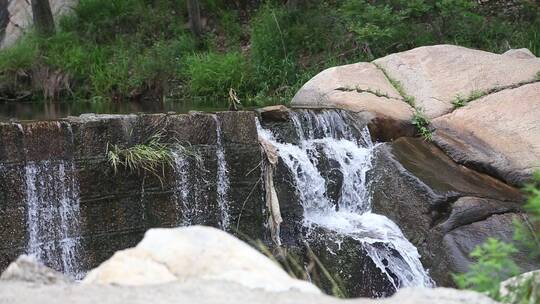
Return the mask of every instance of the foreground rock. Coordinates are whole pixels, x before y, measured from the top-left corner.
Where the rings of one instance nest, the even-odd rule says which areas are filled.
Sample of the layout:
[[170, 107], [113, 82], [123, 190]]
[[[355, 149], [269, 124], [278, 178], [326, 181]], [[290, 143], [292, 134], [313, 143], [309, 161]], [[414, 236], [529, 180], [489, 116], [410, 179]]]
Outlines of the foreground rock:
[[275, 292], [294, 290], [310, 293], [321, 293], [316, 287], [308, 282], [292, 279], [283, 269], [256, 250], [238, 239], [227, 233], [215, 228], [200, 226], [192, 226], [183, 228], [167, 229], [152, 229], [146, 232], [144, 239], [134, 248], [117, 252], [108, 260], [88, 274], [82, 283], [89, 284], [93, 283], [106, 284], [131, 285], [144, 285], [159, 284], [177, 281], [182, 282], [192, 280], [214, 280], [235, 283], [250, 288], [257, 288]]
[[[45, 304], [90, 303], [112, 304], [129, 303], [137, 304], [158, 303], [162, 304], [177, 303], [211, 304], [228, 303], [297, 304], [301, 303], [324, 304], [354, 303], [363, 304], [390, 304], [394, 303], [405, 304], [463, 304], [467, 303], [490, 304], [496, 303], [483, 295], [473, 292], [441, 288], [429, 289], [417, 288], [401, 290], [394, 297], [379, 300], [367, 299], [342, 300], [319, 293], [317, 289], [307, 282], [300, 282], [290, 279], [277, 265], [236, 238], [212, 228], [196, 226], [189, 228], [165, 229], [150, 230], [145, 239], [134, 249], [120, 252], [101, 266], [91, 272], [83, 284], [59, 279], [55, 280], [43, 280], [43, 273], [50, 273], [61, 279], [54, 271], [36, 263], [33, 259], [22, 257], [11, 265], [3, 274], [0, 283], [0, 303], [20, 304], [39, 303]], [[156, 278], [168, 272], [177, 279], [168, 282], [159, 282]], [[281, 283], [302, 287], [281, 290], [274, 288]], [[131, 256], [135, 258], [126, 264], [119, 260], [119, 256]], [[145, 260], [140, 260], [138, 256], [134, 256], [134, 252], [143, 253], [147, 254]], [[146, 284], [135, 286], [128, 286], [135, 281], [128, 276], [135, 276], [139, 283]], [[165, 269], [156, 272], [158, 260]], [[265, 286], [254, 284], [249, 279], [254, 279], [259, 283], [264, 282]], [[104, 280], [114, 276], [116, 280]], [[21, 268], [26, 275], [21, 276]], [[215, 248], [222, 248], [221, 252]], [[103, 276], [107, 272], [110, 276]]]
[[[519, 299], [523, 297], [527, 298], [530, 301], [527, 303], [538, 303], [540, 300], [540, 270], [534, 270], [508, 279], [504, 281], [500, 284], [500, 293], [501, 297], [507, 297], [510, 299], [509, 303], [518, 303]], [[524, 303], [523, 300], [519, 303]]]
[[126, 303], [135, 304], [146, 304], [150, 303], [169, 304], [185, 303], [202, 304], [304, 304], [401, 304], [467, 304], [471, 303], [480, 304], [496, 304], [492, 300], [478, 293], [444, 288], [428, 289], [413, 289], [403, 290], [390, 298], [378, 300], [366, 299], [342, 300], [328, 296], [303, 293], [291, 291], [275, 293], [271, 293], [260, 289], [250, 289], [243, 286], [229, 282], [215, 281], [192, 281], [183, 283], [178, 282], [148, 286], [80, 285], [63, 286], [59, 285], [49, 286], [44, 285], [38, 286], [27, 283], [9, 282], [0, 284], [0, 303], [21, 304], [74, 304], [122, 304]]
[[534, 80], [536, 75], [540, 70], [540, 59], [526, 54], [523, 50], [507, 53], [502, 55], [451, 45], [436, 45], [416, 48], [405, 52], [393, 54], [373, 61], [383, 68], [390, 77], [400, 82], [405, 92], [414, 97], [417, 107], [422, 108], [429, 118], [435, 118], [450, 112], [453, 108], [452, 102], [459, 96], [466, 98], [474, 92], [485, 93], [497, 89], [519, 85]]
[[528, 180], [534, 171], [540, 169], [540, 83], [533, 83], [516, 88], [501, 91], [476, 100], [464, 107], [456, 110], [452, 113], [433, 120], [433, 126], [435, 127], [434, 140], [443, 150], [457, 162], [476, 168], [500, 178], [512, 184], [521, 184]]
[[414, 110], [406, 103], [381, 70], [371, 63], [357, 63], [327, 69], [317, 75], [305, 84], [296, 94], [291, 103], [292, 107], [313, 108], [337, 108], [365, 114], [368, 119], [375, 120], [376, 125], [383, 125], [384, 129], [389, 129], [399, 134], [384, 134], [384, 137], [394, 137], [407, 134], [411, 136], [412, 130], [410, 123]]
[[71, 280], [60, 273], [52, 269], [38, 263], [35, 258], [25, 255], [21, 255], [15, 262], [11, 263], [5, 271], [1, 274], [0, 279], [2, 281], [15, 281], [28, 282], [47, 285], [52, 284], [64, 284], [71, 283]]

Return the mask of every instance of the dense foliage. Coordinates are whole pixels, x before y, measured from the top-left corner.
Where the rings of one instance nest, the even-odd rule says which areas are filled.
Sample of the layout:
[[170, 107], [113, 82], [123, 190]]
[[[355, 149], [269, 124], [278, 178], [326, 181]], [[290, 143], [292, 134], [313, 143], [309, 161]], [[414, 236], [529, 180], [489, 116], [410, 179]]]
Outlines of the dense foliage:
[[296, 90], [313, 75], [329, 66], [373, 59], [391, 53], [429, 44], [450, 43], [496, 52], [525, 47], [540, 56], [540, 6], [533, 1], [513, 1], [515, 6], [498, 8], [468, 0], [335, 0], [331, 1], [302, 0], [294, 8], [283, 1], [241, 1], [201, 0], [205, 36], [196, 40], [189, 30], [186, 2], [182, 0], [81, 0], [74, 13], [59, 20], [56, 34], [46, 39], [29, 33], [15, 46], [0, 52], [0, 98], [13, 100], [49, 98], [103, 102], [174, 99], [225, 106], [229, 90], [233, 88], [244, 105], [258, 105], [288, 102]]

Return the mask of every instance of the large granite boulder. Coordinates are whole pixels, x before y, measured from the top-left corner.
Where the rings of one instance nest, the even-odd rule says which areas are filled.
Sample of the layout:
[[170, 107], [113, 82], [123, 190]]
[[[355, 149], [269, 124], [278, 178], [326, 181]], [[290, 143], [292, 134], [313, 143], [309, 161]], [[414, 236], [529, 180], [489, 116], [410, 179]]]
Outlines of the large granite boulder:
[[378, 129], [391, 130], [385, 132], [381, 130], [382, 137], [394, 137], [398, 135], [389, 133], [396, 133], [400, 135], [412, 135], [413, 133], [410, 122], [414, 111], [403, 99], [381, 70], [371, 63], [362, 62], [354, 64], [334, 67], [324, 70], [306, 83], [296, 94], [291, 102], [291, 107], [308, 108], [338, 108], [364, 114], [368, 119], [373, 120]]
[[512, 184], [521, 184], [527, 180], [535, 170], [540, 169], [540, 83], [535, 83], [501, 91], [476, 100], [466, 106], [432, 121], [435, 128], [434, 140], [443, 150], [457, 162], [471, 166], [498, 177]]
[[408, 51], [389, 55], [373, 62], [378, 65], [386, 72], [389, 77], [400, 82], [405, 93], [414, 97], [416, 106], [422, 108], [429, 118], [435, 118], [452, 111], [453, 107], [452, 101], [458, 96], [466, 98], [474, 92], [478, 93], [488, 93], [492, 91], [514, 86], [533, 81], [540, 70], [540, 59], [533, 56], [517, 55], [517, 52], [512, 52], [501, 55], [452, 45], [437, 45], [416, 48]]
[[269, 291], [280, 291], [295, 290], [311, 293], [321, 293], [316, 287], [308, 282], [293, 279], [278, 265], [250, 246], [225, 232], [215, 228], [200, 226], [192, 226], [174, 229], [152, 229], [146, 232], [144, 239], [134, 248], [117, 252], [108, 260], [90, 272], [82, 282], [86, 284], [93, 284], [144, 285], [193, 280], [214, 280], [232, 282], [251, 288], [259, 288]]

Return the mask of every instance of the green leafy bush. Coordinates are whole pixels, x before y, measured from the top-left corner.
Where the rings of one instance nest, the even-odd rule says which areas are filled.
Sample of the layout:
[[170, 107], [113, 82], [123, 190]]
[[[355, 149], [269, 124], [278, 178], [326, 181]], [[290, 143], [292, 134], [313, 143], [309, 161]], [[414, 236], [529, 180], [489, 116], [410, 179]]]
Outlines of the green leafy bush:
[[512, 259], [512, 254], [517, 252], [516, 248], [511, 244], [505, 243], [493, 238], [489, 238], [484, 244], [475, 248], [469, 255], [477, 261], [470, 266], [469, 272], [462, 274], [454, 275], [454, 278], [459, 288], [466, 289], [472, 289], [480, 292], [484, 292], [494, 299], [500, 299], [499, 292], [500, 282], [519, 273], [519, 268]]
[[0, 54], [0, 72], [2, 73], [11, 72], [19, 70], [23, 70], [31, 68], [34, 63], [35, 63], [39, 56], [39, 47], [36, 39], [32, 34], [28, 34], [27, 36], [22, 39], [14, 46], [1, 51]]
[[520, 248], [524, 249], [523, 251], [528, 252], [531, 260], [538, 260], [540, 257], [540, 171], [537, 171], [534, 176], [534, 182], [526, 185], [525, 190], [529, 197], [527, 202], [524, 207], [524, 208], [527, 213], [527, 222], [519, 221], [515, 221], [515, 231], [514, 238]]
[[[527, 47], [540, 56], [540, 6], [532, 1], [518, 1], [518, 10], [484, 9], [491, 4], [468, 0], [382, 0], [300, 1], [297, 9], [291, 9], [282, 1], [269, 0], [264, 2], [211, 0], [201, 0], [201, 13], [206, 23], [204, 36], [198, 42], [192, 37], [187, 25], [186, 1], [182, 0], [81, 0], [73, 13], [60, 19], [57, 33], [48, 39], [33, 38], [30, 34], [12, 48], [0, 51], [0, 76], [4, 82], [16, 83], [15, 90], [27, 92], [32, 90], [29, 69], [44, 66], [68, 75], [73, 93], [73, 99], [127, 100], [164, 97], [172, 90], [178, 98], [194, 97], [211, 100], [226, 97], [224, 86], [233, 85], [245, 105], [260, 105], [288, 102], [298, 88], [311, 77], [325, 68], [374, 58], [424, 45], [451, 43], [498, 52], [512, 48]], [[226, 61], [209, 70], [217, 73], [217, 78], [201, 76], [202, 71], [209, 69], [206, 63], [219, 57]], [[414, 106], [414, 100], [407, 95], [402, 96]], [[14, 70], [25, 77], [12, 77]], [[239, 67], [231, 68], [231, 62], [241, 63]], [[201, 68], [194, 68], [195, 62], [202, 62]], [[36, 99], [40, 98], [40, 91], [33, 91]]]
[[529, 18], [522, 18], [518, 21], [509, 17], [497, 16], [491, 16], [487, 18], [480, 12], [477, 1], [466, 0], [388, 0], [372, 2], [361, 0], [347, 0], [343, 6], [342, 10], [351, 31], [355, 33], [356, 40], [363, 45], [366, 53], [369, 58], [379, 57], [387, 54], [412, 48], [423, 45], [449, 43], [488, 50], [496, 52], [507, 50], [508, 46], [515, 47], [531, 47], [533, 51], [537, 51], [539, 27], [537, 19], [540, 15], [537, 5], [531, 4], [529, 8], [523, 10], [517, 15], [530, 14]]

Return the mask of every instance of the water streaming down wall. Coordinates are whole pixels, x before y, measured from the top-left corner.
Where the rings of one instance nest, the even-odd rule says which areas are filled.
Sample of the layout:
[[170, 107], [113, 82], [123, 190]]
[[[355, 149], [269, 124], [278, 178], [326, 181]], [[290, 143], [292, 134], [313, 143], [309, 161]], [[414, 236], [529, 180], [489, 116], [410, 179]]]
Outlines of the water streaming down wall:
[[[204, 224], [197, 221], [203, 211], [208, 210], [208, 192], [201, 186], [209, 182], [205, 179], [205, 174], [209, 172], [205, 167], [204, 155], [187, 147], [177, 146], [172, 152], [174, 163], [174, 183], [173, 196], [176, 206], [177, 225], [183, 225]], [[230, 223], [230, 219], [228, 195], [230, 186], [229, 173], [226, 159], [225, 158], [225, 148], [223, 144], [221, 123], [216, 115], [211, 115], [216, 125], [216, 141], [215, 158], [216, 164], [215, 183], [216, 201], [219, 213], [219, 220], [218, 224], [221, 229], [227, 230]]]
[[[183, 148], [178, 148], [172, 151], [174, 162], [174, 181], [173, 198], [175, 205], [175, 213], [177, 225], [182, 226], [198, 224], [194, 221], [202, 210], [200, 205], [204, 203], [207, 198], [201, 186], [206, 183], [203, 174], [206, 170], [204, 166], [204, 162], [200, 155], [188, 153]], [[193, 175], [193, 172], [198, 173]]]
[[[75, 166], [73, 160], [44, 160], [40, 161], [28, 161], [24, 166], [25, 188], [25, 197], [27, 212], [28, 238], [27, 253], [36, 257], [39, 261], [76, 279], [80, 278], [85, 274], [81, 271], [79, 263], [80, 245], [78, 237], [80, 233], [79, 186], [75, 173]], [[66, 126], [71, 136], [72, 132], [69, 125]], [[62, 128], [62, 124], [58, 123], [58, 128]]]
[[227, 197], [230, 184], [227, 165], [225, 157], [225, 152], [223, 144], [222, 133], [222, 128], [221, 123], [216, 115], [212, 115], [216, 123], [216, 140], [217, 148], [216, 152], [217, 160], [217, 172], [216, 176], [217, 184], [217, 200], [221, 215], [221, 219], [220, 228], [224, 230], [228, 229], [230, 222], [228, 199]]
[[[17, 124], [0, 122], [0, 216], [3, 220], [0, 226], [0, 272], [21, 253], [32, 253], [45, 264], [75, 277], [105, 261], [116, 251], [135, 246], [148, 229], [156, 227], [172, 227], [188, 225], [208, 225], [236, 232], [236, 228], [251, 239], [260, 239], [264, 237], [262, 206], [264, 202], [260, 193], [257, 166], [261, 159], [254, 122], [255, 113], [238, 111], [213, 114], [199, 113], [184, 114], [122, 115], [85, 115], [57, 121], [33, 121]], [[157, 125], [167, 134], [163, 137], [173, 146], [173, 167], [164, 169], [164, 179], [122, 168], [115, 172], [107, 161], [107, 149], [112, 145], [123, 147], [140, 144]]]
[[[325, 111], [318, 113], [311, 111], [300, 111], [291, 113], [291, 119], [295, 127], [299, 140], [297, 144], [282, 142], [269, 130], [258, 127], [260, 136], [274, 144], [278, 150], [281, 159], [290, 171], [297, 188], [297, 195], [304, 209], [303, 224], [308, 229], [307, 238], [314, 227], [321, 227], [352, 238], [359, 241], [378, 269], [385, 274], [395, 289], [412, 286], [433, 286], [432, 281], [422, 266], [417, 249], [405, 238], [398, 226], [386, 217], [371, 212], [371, 197], [366, 173], [371, 169], [373, 153], [376, 147], [371, 141], [368, 128], [357, 129], [347, 120], [346, 113], [338, 111]], [[331, 200], [328, 195], [328, 182], [318, 164], [326, 159], [335, 162], [342, 177], [337, 201]]]

